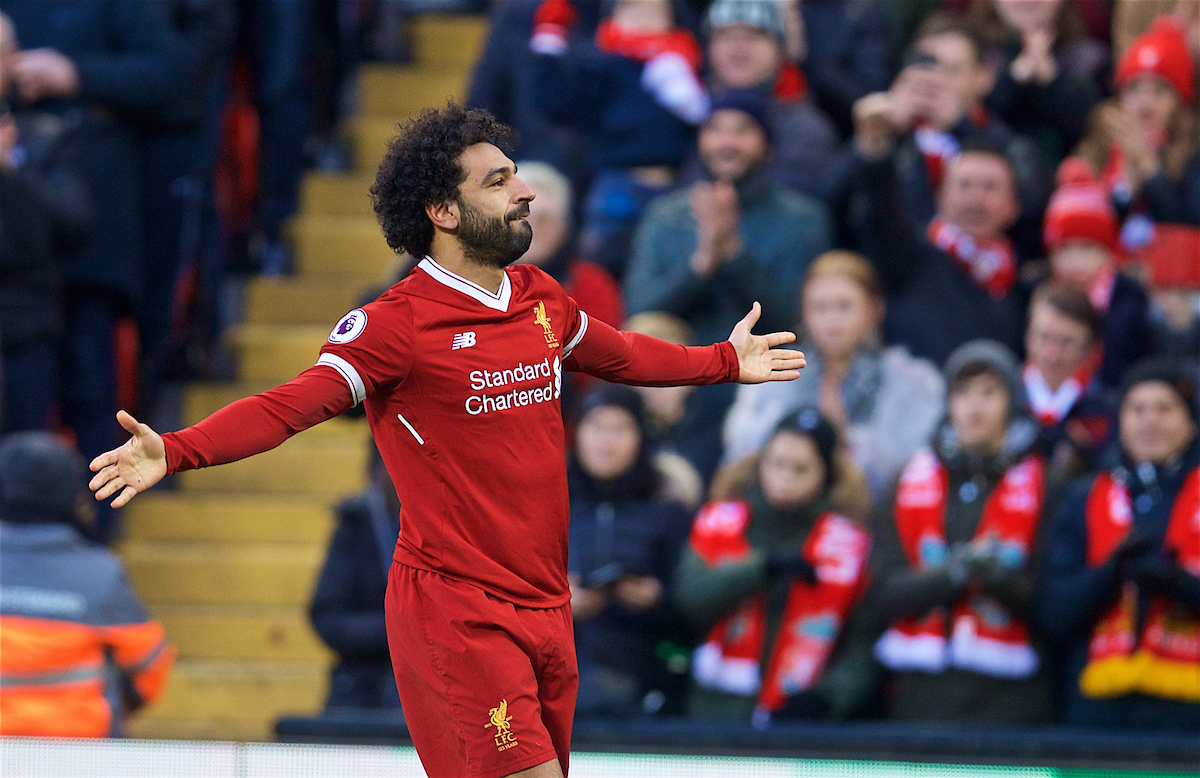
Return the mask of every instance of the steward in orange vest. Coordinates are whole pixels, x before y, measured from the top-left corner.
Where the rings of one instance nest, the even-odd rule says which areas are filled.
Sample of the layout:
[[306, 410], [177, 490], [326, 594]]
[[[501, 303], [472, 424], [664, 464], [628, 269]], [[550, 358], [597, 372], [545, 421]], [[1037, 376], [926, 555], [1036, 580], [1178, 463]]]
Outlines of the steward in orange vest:
[[875, 656], [891, 673], [891, 716], [895, 719], [1027, 726], [1051, 722], [1052, 715], [1049, 690], [1038, 642], [1030, 626], [1034, 612], [1033, 560], [1038, 552], [1044, 490], [1044, 463], [1037, 449], [1037, 426], [1023, 414], [1024, 396], [1015, 356], [994, 341], [973, 341], [953, 351], [946, 366], [948, 416], [929, 446], [907, 464], [879, 521], [873, 568], [877, 586], [871, 601], [881, 622], [889, 627], [875, 644]]
[[[706, 636], [693, 655], [689, 715], [694, 718], [766, 725], [773, 719], [843, 717], [855, 712], [872, 689], [871, 634], [854, 641], [862, 632], [856, 619], [859, 602], [866, 588], [870, 537], [862, 526], [834, 509], [835, 502], [867, 502], [865, 480], [839, 451], [836, 431], [814, 408], [804, 408], [783, 418], [754, 464], [754, 475], [739, 499], [711, 501], [698, 513], [675, 579], [677, 603]], [[861, 493], [849, 501], [836, 499], [852, 489]]]
[[1120, 463], [1074, 485], [1058, 510], [1046, 564], [1043, 620], [1066, 653], [1066, 721], [1073, 725], [1200, 732], [1200, 443], [1197, 439], [1196, 374], [1163, 357], [1137, 364], [1127, 376], [1119, 416]]
[[166, 643], [162, 625], [151, 619], [126, 581], [120, 561], [111, 552], [86, 542], [73, 525], [86, 492], [87, 472], [79, 456], [45, 432], [23, 432], [0, 438], [0, 735], [74, 737], [118, 736], [129, 713], [161, 696], [176, 651]]

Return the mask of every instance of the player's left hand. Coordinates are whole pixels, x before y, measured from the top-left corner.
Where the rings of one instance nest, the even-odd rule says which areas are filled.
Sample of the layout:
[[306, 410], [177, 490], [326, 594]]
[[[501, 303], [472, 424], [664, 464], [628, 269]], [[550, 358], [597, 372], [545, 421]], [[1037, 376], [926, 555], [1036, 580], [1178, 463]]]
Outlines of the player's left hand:
[[737, 353], [739, 362], [738, 383], [751, 384], [772, 381], [788, 381], [797, 379], [806, 364], [803, 352], [773, 347], [796, 341], [796, 335], [791, 332], [778, 332], [765, 335], [754, 335], [751, 331], [761, 315], [761, 306], [756, 300], [751, 310], [734, 328], [729, 338]]

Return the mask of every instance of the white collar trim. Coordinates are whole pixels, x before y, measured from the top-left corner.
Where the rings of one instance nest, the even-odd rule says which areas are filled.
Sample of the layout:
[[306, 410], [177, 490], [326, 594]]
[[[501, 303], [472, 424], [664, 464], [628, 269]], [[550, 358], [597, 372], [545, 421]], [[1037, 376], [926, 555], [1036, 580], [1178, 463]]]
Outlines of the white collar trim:
[[473, 298], [484, 305], [492, 309], [503, 312], [507, 312], [511, 296], [511, 282], [505, 271], [500, 287], [499, 292], [494, 294], [481, 286], [446, 269], [431, 258], [427, 256], [417, 265], [433, 279], [444, 285]]

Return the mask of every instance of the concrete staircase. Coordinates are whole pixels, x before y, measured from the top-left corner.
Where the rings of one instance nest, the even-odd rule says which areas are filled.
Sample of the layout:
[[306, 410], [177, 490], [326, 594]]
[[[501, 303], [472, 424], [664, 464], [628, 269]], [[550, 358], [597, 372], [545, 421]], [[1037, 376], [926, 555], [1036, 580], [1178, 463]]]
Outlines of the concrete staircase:
[[[368, 432], [365, 421], [337, 419], [300, 434], [274, 451], [222, 467], [186, 473], [176, 478], [175, 491], [158, 491], [138, 497], [126, 511], [126, 534], [120, 548], [132, 583], [180, 653], [164, 699], [134, 719], [129, 730], [137, 737], [254, 740], [272, 740], [273, 723], [282, 713], [316, 714], [324, 702], [332, 656], [308, 625], [306, 610], [333, 526], [330, 505], [364, 485]], [[395, 260], [373, 217], [368, 192], [378, 162], [399, 121], [452, 95], [464, 99], [470, 72], [487, 32], [483, 17], [430, 15], [414, 20], [415, 64], [410, 66], [366, 65], [359, 74], [360, 114], [350, 120], [357, 169], [346, 175], [309, 174], [303, 184], [301, 211], [290, 226], [296, 273], [290, 277], [255, 279], [247, 289], [244, 322], [226, 335], [238, 358], [238, 378], [234, 383], [192, 385], [185, 394], [184, 423], [192, 424], [225, 404], [287, 380], [312, 364], [335, 321], [358, 302], [365, 290], [379, 286]]]

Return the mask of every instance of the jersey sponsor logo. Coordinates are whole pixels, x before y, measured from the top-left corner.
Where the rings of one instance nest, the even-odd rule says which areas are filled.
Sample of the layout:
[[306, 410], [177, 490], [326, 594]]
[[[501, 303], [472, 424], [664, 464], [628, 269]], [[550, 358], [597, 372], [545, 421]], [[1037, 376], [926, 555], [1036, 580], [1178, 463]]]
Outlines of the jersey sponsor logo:
[[367, 315], [363, 309], [359, 308], [347, 313], [335, 326], [328, 339], [329, 343], [340, 344], [349, 343], [361, 335], [367, 323]]
[[[476, 370], [469, 372], [470, 388], [476, 392], [487, 389], [502, 389], [511, 385], [538, 382], [533, 388], [516, 387], [507, 391], [471, 395], [466, 399], [465, 408], [469, 414], [473, 416], [557, 400], [561, 396], [562, 373], [561, 359], [557, 355], [552, 363], [548, 358], [539, 363], [531, 364], [519, 363], [512, 368], [494, 371]], [[551, 379], [544, 386], [540, 383], [546, 379]]]
[[490, 709], [488, 714], [489, 720], [483, 728], [495, 728], [494, 741], [498, 751], [505, 751], [518, 745], [515, 735], [511, 731], [511, 724], [512, 716], [508, 715], [508, 705], [507, 700], [503, 699], [498, 706]]
[[534, 307], [534, 323], [542, 327], [544, 335], [548, 348], [554, 348], [560, 345], [551, 326], [550, 319], [547, 314], [544, 302], [539, 300]]
[[451, 350], [457, 350], [465, 348], [469, 348], [475, 346], [477, 342], [476, 333], [473, 331], [467, 331], [462, 333], [458, 333], [453, 336]]

